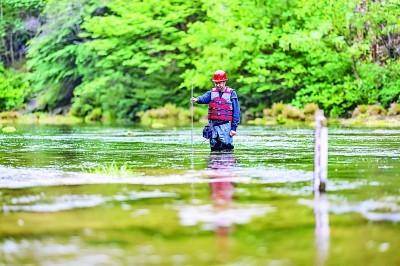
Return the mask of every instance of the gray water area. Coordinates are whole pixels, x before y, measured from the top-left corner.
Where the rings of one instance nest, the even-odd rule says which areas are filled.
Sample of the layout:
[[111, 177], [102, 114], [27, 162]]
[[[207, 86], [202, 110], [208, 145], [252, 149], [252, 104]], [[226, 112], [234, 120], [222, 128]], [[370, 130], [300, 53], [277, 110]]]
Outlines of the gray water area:
[[0, 261], [0, 265], [32, 264], [37, 265], [56, 264], [115, 265], [128, 264], [197, 265], [210, 264], [261, 265], [400, 265], [400, 225], [400, 129], [357, 129], [329, 128], [329, 149], [328, 194], [314, 196], [312, 191], [313, 161], [313, 129], [243, 126], [239, 128], [234, 152], [210, 153], [207, 142], [201, 138], [201, 127], [194, 128], [194, 143], [192, 147], [190, 128], [155, 130], [131, 127], [75, 126], [19, 126], [14, 134], [0, 134]]

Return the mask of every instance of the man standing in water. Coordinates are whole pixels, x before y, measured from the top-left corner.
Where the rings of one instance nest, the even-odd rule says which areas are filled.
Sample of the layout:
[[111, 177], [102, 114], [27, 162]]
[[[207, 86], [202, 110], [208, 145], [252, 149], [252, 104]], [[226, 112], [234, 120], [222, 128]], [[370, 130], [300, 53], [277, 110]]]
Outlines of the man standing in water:
[[212, 80], [214, 83], [214, 88], [199, 97], [192, 98], [192, 101], [200, 104], [209, 104], [208, 115], [209, 124], [212, 130], [210, 142], [211, 151], [232, 150], [234, 148], [233, 143], [233, 136], [235, 136], [237, 127], [240, 121], [240, 110], [238, 98], [236, 92], [232, 89], [226, 86], [226, 81], [228, 80], [226, 72], [218, 69], [213, 75]]

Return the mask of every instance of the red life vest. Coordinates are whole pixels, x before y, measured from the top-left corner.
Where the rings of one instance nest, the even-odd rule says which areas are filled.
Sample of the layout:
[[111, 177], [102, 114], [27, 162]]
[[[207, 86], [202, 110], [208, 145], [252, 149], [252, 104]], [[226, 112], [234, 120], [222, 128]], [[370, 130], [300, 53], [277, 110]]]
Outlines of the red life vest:
[[211, 100], [209, 104], [208, 113], [208, 118], [209, 120], [232, 121], [233, 117], [233, 108], [231, 98], [231, 96], [233, 89], [230, 88], [226, 86], [220, 98], [220, 93], [218, 89], [214, 87], [211, 91]]

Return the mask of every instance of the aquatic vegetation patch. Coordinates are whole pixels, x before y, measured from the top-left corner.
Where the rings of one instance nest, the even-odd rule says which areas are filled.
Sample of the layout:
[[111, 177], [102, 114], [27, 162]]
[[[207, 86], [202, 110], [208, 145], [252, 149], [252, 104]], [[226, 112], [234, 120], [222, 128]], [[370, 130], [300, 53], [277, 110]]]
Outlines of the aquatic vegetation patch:
[[114, 161], [110, 163], [104, 163], [97, 165], [93, 167], [85, 168], [81, 168], [86, 172], [91, 173], [102, 174], [112, 176], [127, 176], [132, 175], [133, 171], [129, 171], [127, 167], [127, 162], [124, 163], [120, 165]]

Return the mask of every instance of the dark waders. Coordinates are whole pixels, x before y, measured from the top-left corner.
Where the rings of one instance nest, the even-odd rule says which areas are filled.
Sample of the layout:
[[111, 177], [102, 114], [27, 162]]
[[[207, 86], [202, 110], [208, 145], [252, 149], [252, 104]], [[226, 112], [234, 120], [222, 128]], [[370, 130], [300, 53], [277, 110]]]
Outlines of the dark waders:
[[233, 145], [233, 139], [231, 135], [230, 137], [231, 126], [231, 122], [227, 121], [220, 122], [210, 121], [211, 128], [212, 130], [212, 134], [210, 140], [210, 145], [211, 151], [233, 150], [234, 146]]

